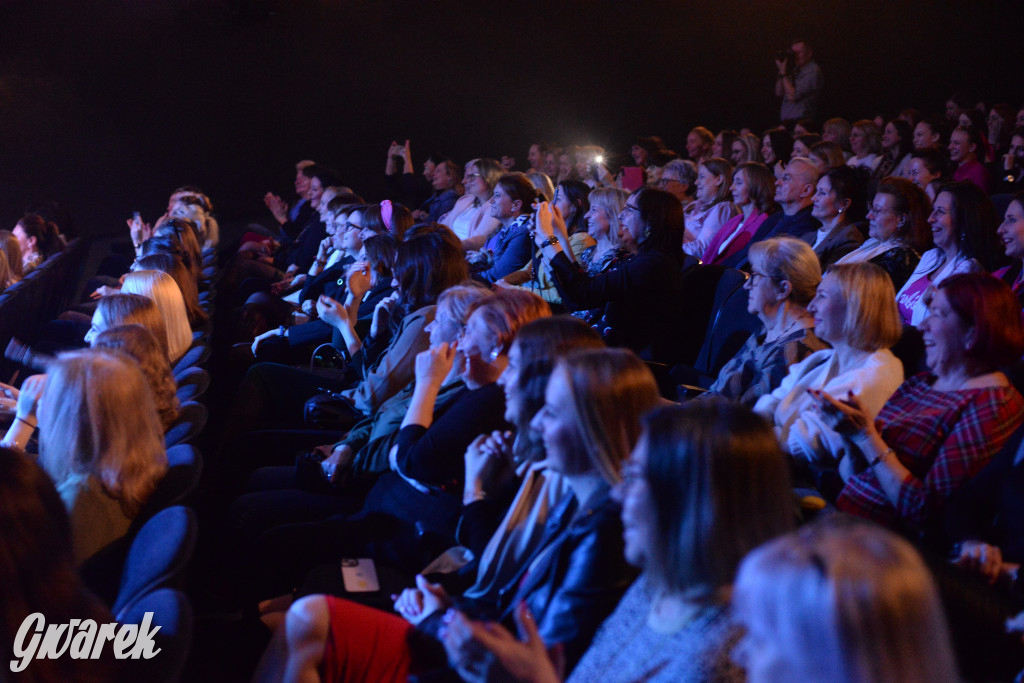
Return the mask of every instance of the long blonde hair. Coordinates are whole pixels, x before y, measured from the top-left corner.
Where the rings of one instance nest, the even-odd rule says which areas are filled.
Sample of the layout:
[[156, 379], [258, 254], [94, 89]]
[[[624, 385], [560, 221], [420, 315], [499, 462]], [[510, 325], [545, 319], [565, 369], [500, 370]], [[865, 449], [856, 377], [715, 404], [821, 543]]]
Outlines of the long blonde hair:
[[146, 296], [135, 294], [122, 293], [102, 297], [97, 304], [97, 312], [102, 317], [104, 324], [103, 330], [120, 325], [135, 324], [142, 325], [152, 333], [165, 356], [168, 356], [168, 347], [166, 326], [158, 308], [153, 300]]
[[192, 342], [192, 334], [182, 292], [171, 276], [160, 271], [144, 270], [126, 274], [121, 292], [143, 295], [152, 299], [160, 312], [165, 324], [168, 344], [168, 356], [172, 362], [185, 354]]
[[50, 363], [39, 409], [40, 463], [58, 484], [75, 477], [93, 476], [108, 493], [119, 500], [126, 515], [135, 516], [151, 495], [167, 468], [167, 462], [162, 429], [149, 387], [141, 371], [123, 354], [94, 350], [65, 352]]

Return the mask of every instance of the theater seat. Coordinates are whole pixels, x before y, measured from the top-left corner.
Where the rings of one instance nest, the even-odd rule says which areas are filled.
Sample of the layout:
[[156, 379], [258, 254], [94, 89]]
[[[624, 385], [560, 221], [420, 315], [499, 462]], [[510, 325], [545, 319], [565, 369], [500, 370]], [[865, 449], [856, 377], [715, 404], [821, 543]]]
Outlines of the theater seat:
[[132, 543], [122, 570], [120, 586], [112, 611], [117, 614], [131, 606], [145, 594], [164, 587], [175, 587], [180, 580], [194, 549], [197, 533], [197, 525], [194, 512], [183, 506], [173, 506], [158, 513], [143, 526]]
[[160, 627], [153, 635], [154, 649], [160, 650], [156, 657], [124, 660], [128, 674], [124, 680], [141, 681], [148, 683], [170, 683], [180, 681], [188, 658], [193, 632], [193, 615], [190, 604], [184, 594], [176, 590], [165, 588], [144, 594], [134, 603], [116, 614], [117, 621], [122, 624], [142, 624], [148, 613], [152, 613], [149, 633]]

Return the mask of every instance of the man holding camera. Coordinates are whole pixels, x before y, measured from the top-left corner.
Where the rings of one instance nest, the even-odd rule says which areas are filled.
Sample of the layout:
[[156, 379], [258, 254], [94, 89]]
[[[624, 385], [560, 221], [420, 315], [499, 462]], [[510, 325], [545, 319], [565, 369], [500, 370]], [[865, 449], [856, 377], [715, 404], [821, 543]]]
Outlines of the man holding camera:
[[813, 59], [813, 51], [808, 42], [802, 39], [793, 40], [789, 50], [778, 54], [775, 61], [779, 73], [775, 85], [775, 92], [782, 100], [780, 117], [785, 123], [803, 118], [813, 118], [816, 113], [823, 82], [821, 69]]

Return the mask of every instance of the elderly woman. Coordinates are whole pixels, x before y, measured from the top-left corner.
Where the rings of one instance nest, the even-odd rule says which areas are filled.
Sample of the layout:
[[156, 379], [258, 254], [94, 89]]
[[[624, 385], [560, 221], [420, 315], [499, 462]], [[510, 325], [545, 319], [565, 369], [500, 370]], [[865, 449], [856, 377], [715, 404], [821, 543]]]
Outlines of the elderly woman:
[[665, 165], [657, 181], [650, 184], [670, 193], [677, 197], [685, 210], [694, 200], [693, 194], [697, 177], [697, 168], [690, 160], [674, 159]]
[[843, 166], [828, 171], [818, 180], [815, 193], [812, 199], [812, 215], [821, 222], [813, 246], [824, 270], [861, 245], [865, 238], [856, 224], [863, 220], [867, 194], [866, 190], [867, 176], [863, 171], [847, 166]]
[[916, 326], [926, 315], [931, 291], [946, 278], [956, 273], [983, 272], [994, 268], [999, 253], [995, 214], [991, 200], [972, 182], [955, 182], [944, 186], [937, 196], [928, 220], [931, 225], [935, 247], [923, 254], [918, 265], [896, 296], [903, 322]]
[[755, 162], [744, 162], [738, 166], [733, 174], [731, 191], [733, 202], [741, 212], [727, 221], [712, 238], [700, 258], [704, 264], [715, 264], [721, 262], [747, 247], [753, 237], [771, 213], [779, 209], [774, 200], [775, 190], [775, 180], [773, 174], [765, 165]]
[[900, 530], [920, 532], [936, 521], [949, 495], [986, 465], [1024, 420], [1024, 399], [998, 368], [1018, 359], [1024, 351], [1024, 334], [1016, 301], [1007, 285], [984, 273], [954, 275], [939, 284], [926, 316], [920, 324], [929, 370], [903, 383], [875, 419], [859, 391], [816, 391], [821, 416], [834, 428], [848, 434], [853, 446], [844, 448], [839, 472], [846, 483], [836, 505], [842, 510]]
[[869, 205], [869, 238], [859, 247], [837, 261], [841, 264], [868, 262], [876, 264], [888, 273], [895, 288], [901, 288], [920, 260], [920, 254], [927, 250], [931, 243], [931, 234], [927, 220], [930, 206], [926, 196], [922, 190], [909, 181], [901, 178], [888, 178], [879, 183], [875, 196]]
[[773, 420], [781, 443], [790, 454], [803, 460], [830, 463], [845, 442], [842, 435], [814, 409], [816, 401], [809, 390], [824, 390], [841, 397], [853, 391], [859, 395], [868, 415], [873, 418], [904, 379], [902, 364], [889, 350], [902, 334], [890, 279], [880, 268], [872, 264], [835, 265], [826, 272], [807, 310], [814, 316], [815, 336], [831, 345], [831, 349], [816, 352], [793, 366], [778, 388], [758, 400], [754, 410]]
[[[745, 408], [721, 402], [660, 409], [645, 418], [643, 435], [623, 471], [624, 481], [616, 490], [622, 506], [626, 561], [644, 571], [603, 624], [577, 667], [570, 672], [569, 683], [650, 681], [660, 683], [743, 680], [743, 674], [728, 656], [738, 632], [728, 608], [731, 585], [737, 566], [753, 544], [775, 537], [792, 526], [785, 461], [765, 424]], [[524, 610], [520, 620], [527, 642], [522, 644], [501, 626], [473, 623], [460, 616], [452, 621], [446, 639], [447, 650], [466, 681], [495, 680], [485, 676], [481, 647], [498, 660], [488, 673], [497, 668], [516, 672], [518, 680], [547, 683], [560, 680], [546, 652], [543, 639]]]
[[946, 683], [958, 681], [949, 633], [933, 577], [915, 549], [899, 536], [873, 526], [838, 522], [832, 517], [770, 542], [750, 553], [739, 568], [734, 599], [737, 618], [747, 629], [736, 658], [745, 666], [750, 683], [767, 683], [783, 680], [833, 680], [851, 683], [872, 683], [876, 681], [924, 681]]
[[751, 275], [743, 285], [749, 292], [748, 311], [758, 316], [764, 323], [764, 329], [749, 338], [743, 347], [722, 369], [706, 395], [720, 395], [752, 407], [760, 397], [773, 391], [782, 381], [791, 366], [811, 354], [828, 347], [813, 333], [814, 321], [805, 308], [812, 299], [821, 280], [821, 269], [816, 256], [806, 243], [789, 237], [767, 239], [754, 245], [750, 249]]
[[489, 212], [489, 204], [494, 188], [504, 172], [498, 161], [487, 158], [477, 158], [467, 162], [463, 179], [465, 193], [455, 203], [452, 209], [440, 217], [438, 222], [449, 226], [461, 241], [466, 250], [478, 250], [501, 225]]
[[696, 201], [687, 206], [684, 212], [685, 228], [683, 252], [699, 258], [713, 238], [724, 224], [740, 213], [740, 209], [731, 202], [732, 168], [727, 160], [719, 158], [711, 158], [699, 166], [696, 183]]
[[545, 261], [551, 264], [553, 277], [568, 310], [586, 310], [604, 307], [605, 336], [610, 342], [640, 351], [649, 348], [653, 358], [661, 360], [675, 360], [682, 332], [679, 317], [665, 314], [673, 302], [664, 300], [678, 285], [683, 225], [682, 206], [672, 194], [655, 189], [643, 188], [631, 194], [619, 216], [621, 246], [635, 254], [607, 272], [591, 275], [569, 259], [565, 252], [564, 226], [545, 202], [539, 206], [535, 240]]

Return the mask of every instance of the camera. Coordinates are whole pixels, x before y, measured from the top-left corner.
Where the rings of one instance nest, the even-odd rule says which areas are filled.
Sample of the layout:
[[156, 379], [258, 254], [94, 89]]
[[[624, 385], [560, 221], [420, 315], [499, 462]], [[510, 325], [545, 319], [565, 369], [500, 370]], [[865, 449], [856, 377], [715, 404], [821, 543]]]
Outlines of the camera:
[[775, 60], [778, 62], [785, 62], [785, 70], [787, 73], [792, 70], [795, 60], [795, 52], [791, 49], [778, 51], [775, 55]]

